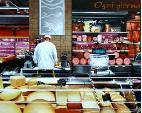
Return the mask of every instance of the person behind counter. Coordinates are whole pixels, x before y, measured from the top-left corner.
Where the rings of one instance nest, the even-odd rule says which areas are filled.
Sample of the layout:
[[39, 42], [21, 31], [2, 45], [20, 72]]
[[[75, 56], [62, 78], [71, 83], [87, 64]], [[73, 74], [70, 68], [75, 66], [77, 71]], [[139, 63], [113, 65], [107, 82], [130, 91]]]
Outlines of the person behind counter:
[[55, 65], [56, 64], [58, 59], [57, 58], [57, 52], [56, 47], [51, 41], [50, 43], [51, 37], [50, 35], [46, 35], [43, 37], [44, 41], [38, 44], [35, 49], [34, 54], [33, 61], [34, 59], [34, 61], [37, 65], [39, 69], [53, 69]]

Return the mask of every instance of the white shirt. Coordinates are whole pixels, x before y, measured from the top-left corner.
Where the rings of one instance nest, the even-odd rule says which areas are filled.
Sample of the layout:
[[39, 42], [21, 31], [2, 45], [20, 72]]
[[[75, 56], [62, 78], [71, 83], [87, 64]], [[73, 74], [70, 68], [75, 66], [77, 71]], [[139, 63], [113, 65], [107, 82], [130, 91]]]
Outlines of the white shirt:
[[34, 56], [33, 59], [36, 64], [37, 64], [39, 69], [53, 69], [55, 64], [57, 61], [57, 53], [55, 45], [53, 43], [46, 41], [44, 42], [42, 42], [37, 45], [34, 52]]

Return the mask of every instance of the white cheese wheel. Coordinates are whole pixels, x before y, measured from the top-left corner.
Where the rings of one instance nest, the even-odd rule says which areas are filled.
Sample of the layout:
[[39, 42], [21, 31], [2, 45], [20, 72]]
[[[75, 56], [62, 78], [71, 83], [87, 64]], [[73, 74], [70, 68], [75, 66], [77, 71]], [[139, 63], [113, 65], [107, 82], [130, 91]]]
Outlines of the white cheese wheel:
[[20, 109], [16, 104], [12, 103], [0, 103], [0, 113], [22, 113]]
[[0, 99], [7, 101], [14, 99], [20, 95], [21, 93], [22, 92], [16, 89], [5, 89], [5, 91], [4, 89], [2, 93], [0, 93]]
[[55, 97], [53, 93], [48, 91], [44, 92], [46, 91], [42, 91], [38, 92], [34, 92], [28, 95], [27, 100], [27, 101], [31, 101], [41, 99], [49, 101], [55, 101]]

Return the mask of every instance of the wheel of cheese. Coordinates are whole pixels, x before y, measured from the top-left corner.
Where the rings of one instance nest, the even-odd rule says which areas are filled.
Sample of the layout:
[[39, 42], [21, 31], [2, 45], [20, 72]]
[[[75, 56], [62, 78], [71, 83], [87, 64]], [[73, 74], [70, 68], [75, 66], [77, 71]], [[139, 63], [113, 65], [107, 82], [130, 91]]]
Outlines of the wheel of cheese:
[[17, 98], [21, 93], [22, 92], [16, 89], [5, 89], [5, 91], [4, 89], [2, 93], [0, 93], [0, 99], [7, 101]]
[[28, 95], [27, 100], [27, 101], [31, 102], [29, 101], [39, 100], [37, 99], [42, 99], [48, 101], [55, 101], [55, 97], [53, 93], [48, 91], [44, 92], [46, 91], [39, 91], [41, 92], [37, 91], [39, 92], [34, 92]]
[[23, 113], [55, 113], [55, 110], [52, 105], [45, 101], [40, 101], [42, 100], [38, 101], [40, 100], [36, 101], [35, 101], [31, 103], [26, 106]]
[[16, 104], [12, 103], [0, 103], [0, 113], [22, 113], [20, 109]]
[[99, 113], [115, 113], [114, 109], [111, 107], [102, 107], [101, 112]]

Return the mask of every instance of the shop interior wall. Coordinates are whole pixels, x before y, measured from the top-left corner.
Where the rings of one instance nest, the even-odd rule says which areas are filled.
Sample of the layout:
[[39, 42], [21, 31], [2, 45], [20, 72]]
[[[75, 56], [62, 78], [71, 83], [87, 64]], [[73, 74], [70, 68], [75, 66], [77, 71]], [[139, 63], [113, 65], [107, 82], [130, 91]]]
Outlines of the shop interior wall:
[[[52, 42], [56, 45], [58, 54], [58, 58], [60, 59], [60, 57], [62, 53], [62, 52], [66, 51], [68, 55], [68, 59], [70, 62], [71, 58], [71, 17], [72, 7], [71, 9], [72, 4], [71, 6], [72, 1], [70, 0], [65, 0], [65, 35], [63, 36], [51, 36], [53, 37]], [[39, 34], [39, 12], [38, 14], [39, 10], [38, 11], [39, 7], [38, 9], [39, 5], [39, 0], [30, 0], [30, 13], [29, 24], [30, 22], [29, 28], [30, 32], [29, 30], [30, 38], [33, 38]]]

